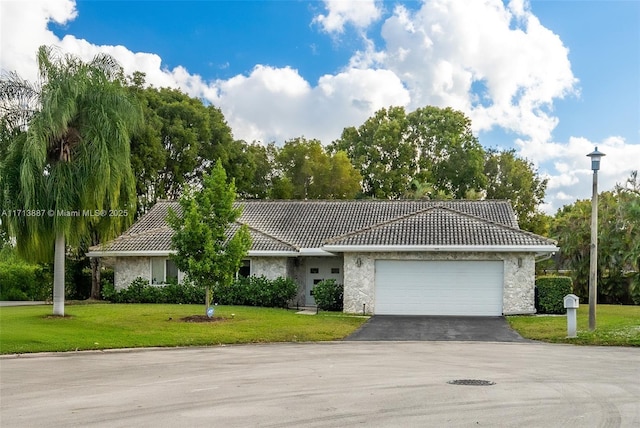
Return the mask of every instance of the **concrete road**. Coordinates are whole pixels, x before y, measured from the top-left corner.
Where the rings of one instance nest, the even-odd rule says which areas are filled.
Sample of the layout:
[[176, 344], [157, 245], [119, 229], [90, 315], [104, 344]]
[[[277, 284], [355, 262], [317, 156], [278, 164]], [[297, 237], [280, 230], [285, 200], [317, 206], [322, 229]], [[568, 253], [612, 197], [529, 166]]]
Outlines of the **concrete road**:
[[[446, 342], [333, 342], [329, 343], [249, 345], [205, 348], [43, 354], [0, 359], [0, 427], [338, 427], [361, 426], [389, 427], [466, 426], [515, 427], [640, 427], [640, 349], [574, 346], [532, 343]], [[446, 383], [458, 379], [488, 380], [496, 383], [490, 386], [463, 386]]]
[[523, 342], [528, 341], [520, 336], [515, 330], [511, 329], [508, 323], [504, 317], [443, 316], [413, 316], [375, 315], [345, 340], [384, 341], [475, 341], [502, 342]]

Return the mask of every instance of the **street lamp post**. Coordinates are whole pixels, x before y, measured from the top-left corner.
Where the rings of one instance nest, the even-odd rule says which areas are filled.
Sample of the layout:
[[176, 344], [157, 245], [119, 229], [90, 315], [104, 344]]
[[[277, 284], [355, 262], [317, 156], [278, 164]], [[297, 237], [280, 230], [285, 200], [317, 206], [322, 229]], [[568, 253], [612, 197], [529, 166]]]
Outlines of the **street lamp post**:
[[593, 172], [592, 197], [591, 230], [590, 255], [589, 293], [589, 330], [592, 331], [596, 329], [596, 316], [597, 294], [597, 245], [598, 239], [597, 235], [598, 227], [598, 193], [597, 188], [598, 178], [597, 174], [600, 167], [600, 160], [605, 154], [598, 151], [597, 146], [594, 152], [587, 155], [591, 160], [591, 168]]

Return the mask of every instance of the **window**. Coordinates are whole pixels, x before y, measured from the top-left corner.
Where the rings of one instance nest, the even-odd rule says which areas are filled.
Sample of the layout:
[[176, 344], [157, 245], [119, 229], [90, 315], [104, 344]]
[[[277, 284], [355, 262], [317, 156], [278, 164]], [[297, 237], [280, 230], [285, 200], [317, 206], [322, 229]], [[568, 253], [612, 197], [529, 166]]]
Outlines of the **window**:
[[155, 257], [151, 259], [152, 280], [152, 284], [160, 284], [164, 283], [164, 274], [165, 262], [164, 264], [165, 259]]
[[237, 273], [237, 277], [240, 278], [247, 278], [250, 276], [251, 272], [251, 267], [250, 260], [243, 260]]
[[160, 257], [151, 257], [151, 284], [165, 284], [169, 281], [178, 281], [178, 269], [174, 261], [172, 260]]
[[166, 273], [165, 278], [165, 282], [177, 282], [178, 280], [178, 269], [174, 261], [170, 259], [167, 259], [165, 265], [165, 271]]
[[334, 274], [339, 274], [340, 272], [340, 268], [331, 268], [331, 273]]
[[319, 272], [319, 268], [310, 268], [310, 273], [313, 274], [318, 274]]

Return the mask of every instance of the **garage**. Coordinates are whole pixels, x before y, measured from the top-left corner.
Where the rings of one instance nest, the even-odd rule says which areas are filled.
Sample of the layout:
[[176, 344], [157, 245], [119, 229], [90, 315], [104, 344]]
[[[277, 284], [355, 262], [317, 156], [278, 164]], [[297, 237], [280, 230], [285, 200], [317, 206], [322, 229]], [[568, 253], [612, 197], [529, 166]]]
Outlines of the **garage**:
[[500, 316], [503, 312], [503, 261], [433, 261], [411, 260], [375, 260], [375, 313], [392, 315], [456, 315], [479, 316]]

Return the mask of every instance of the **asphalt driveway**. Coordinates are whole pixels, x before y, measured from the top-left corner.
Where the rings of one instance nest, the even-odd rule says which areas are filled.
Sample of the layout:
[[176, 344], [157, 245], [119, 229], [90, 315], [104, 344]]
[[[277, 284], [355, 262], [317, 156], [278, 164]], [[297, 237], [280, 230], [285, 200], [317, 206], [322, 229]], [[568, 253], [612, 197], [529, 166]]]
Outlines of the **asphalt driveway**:
[[474, 317], [452, 316], [408, 316], [376, 315], [345, 340], [360, 341], [473, 341], [496, 342], [525, 342], [530, 341], [523, 338], [515, 331], [511, 329], [504, 317]]

